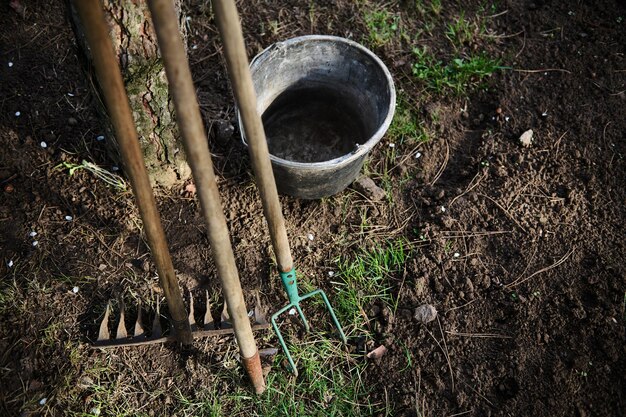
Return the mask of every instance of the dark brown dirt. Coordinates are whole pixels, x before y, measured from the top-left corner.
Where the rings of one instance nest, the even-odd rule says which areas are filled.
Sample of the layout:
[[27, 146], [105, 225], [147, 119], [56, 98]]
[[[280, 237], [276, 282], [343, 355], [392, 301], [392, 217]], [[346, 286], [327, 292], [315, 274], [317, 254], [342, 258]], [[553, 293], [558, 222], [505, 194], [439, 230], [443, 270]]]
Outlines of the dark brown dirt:
[[[498, 56], [506, 67], [466, 99], [427, 91], [411, 78], [411, 40], [396, 40], [375, 50], [393, 71], [398, 87], [423, 119], [432, 139], [419, 147], [396, 145], [398, 156], [389, 173], [396, 184], [392, 200], [373, 204], [350, 190], [319, 202], [281, 198], [295, 258], [304, 279], [333, 293], [326, 272], [336, 269], [335, 259], [386, 239], [404, 237], [414, 244], [411, 259], [391, 284], [400, 303], [394, 315], [383, 307], [369, 310], [377, 343], [384, 343], [389, 351], [381, 360], [368, 366], [365, 378], [374, 387], [373, 400], [392, 401], [395, 415], [550, 416], [626, 416], [626, 247], [626, 161], [626, 6], [623, 1], [567, 2], [537, 1], [502, 1], [486, 24], [497, 36], [470, 42], [457, 51], [445, 37], [445, 23], [464, 10], [466, 16], [486, 15], [479, 1], [445, 5], [430, 34], [419, 41], [446, 58], [477, 48]], [[58, 164], [88, 160], [110, 169], [100, 127], [76, 54], [75, 44], [61, 4], [23, 1], [24, 14], [17, 13], [5, 2], [0, 5], [0, 297], [0, 415], [39, 415], [38, 400], [48, 398], [47, 415], [65, 415], [67, 405], [90, 407], [90, 394], [80, 387], [85, 374], [68, 370], [68, 363], [78, 370], [74, 350], [106, 369], [111, 382], [134, 375], [140, 393], [123, 399], [136, 406], [146, 404], [155, 415], [171, 415], [177, 411], [167, 387], [184, 380], [188, 396], [203, 383], [222, 393], [242, 376], [232, 369], [232, 381], [216, 378], [213, 371], [234, 360], [231, 339], [211, 340], [187, 353], [168, 346], [121, 352], [107, 362], [87, 348], [107, 299], [121, 296], [150, 303], [160, 291], [131, 194], [113, 189], [82, 169], [71, 175]], [[273, 269], [272, 251], [245, 151], [238, 141], [231, 98], [214, 22], [206, 17], [206, 5], [189, 5], [191, 61], [243, 285], [248, 303], [257, 287], [272, 312], [285, 300]], [[313, 33], [334, 34], [367, 43], [366, 27], [354, 2], [318, 2], [313, 20], [307, 1], [240, 3], [250, 56], [282, 38]], [[219, 301], [219, 290], [203, 223], [192, 195], [181, 188], [160, 194], [159, 205], [182, 288], [195, 292], [207, 288]], [[409, 1], [389, 5], [412, 34], [422, 27], [423, 18]], [[425, 302], [437, 307], [438, 319], [426, 325], [413, 321], [413, 310]], [[385, 138], [370, 157], [372, 172], [387, 163]], [[530, 148], [519, 145], [518, 137], [531, 128], [535, 137]], [[362, 214], [367, 213], [369, 227], [362, 228]], [[407, 350], [414, 363], [407, 370]]]

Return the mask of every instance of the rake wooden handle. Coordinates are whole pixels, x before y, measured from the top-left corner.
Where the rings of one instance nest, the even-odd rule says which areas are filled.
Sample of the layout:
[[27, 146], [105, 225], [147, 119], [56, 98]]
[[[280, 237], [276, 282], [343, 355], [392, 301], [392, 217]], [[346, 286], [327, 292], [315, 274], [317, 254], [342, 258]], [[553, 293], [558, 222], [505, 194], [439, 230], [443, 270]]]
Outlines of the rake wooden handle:
[[290, 272], [293, 266], [293, 262], [272, 168], [265, 134], [261, 118], [257, 111], [257, 102], [251, 75], [241, 27], [234, 0], [212, 0], [218, 26], [224, 46], [225, 57], [234, 94], [241, 116], [249, 148], [251, 160], [262, 202], [265, 216], [268, 222], [270, 234], [278, 265], [281, 272]]
[[231, 320], [244, 364], [257, 393], [261, 394], [265, 388], [260, 360], [249, 320], [225, 218], [222, 207], [206, 136], [184, 46], [181, 39], [174, 6], [171, 0], [149, 0], [148, 4], [151, 12], [168, 80], [176, 111], [176, 115], [195, 182], [202, 211], [207, 224], [209, 240]]
[[152, 256], [157, 268], [160, 280], [168, 305], [176, 333], [177, 340], [185, 344], [191, 344], [193, 340], [188, 318], [176, 277], [162, 226], [140, 147], [137, 133], [117, 60], [115, 56], [107, 27], [99, 0], [75, 0], [74, 4], [79, 14], [91, 52], [94, 65], [104, 98], [120, 147], [123, 160], [137, 203]]

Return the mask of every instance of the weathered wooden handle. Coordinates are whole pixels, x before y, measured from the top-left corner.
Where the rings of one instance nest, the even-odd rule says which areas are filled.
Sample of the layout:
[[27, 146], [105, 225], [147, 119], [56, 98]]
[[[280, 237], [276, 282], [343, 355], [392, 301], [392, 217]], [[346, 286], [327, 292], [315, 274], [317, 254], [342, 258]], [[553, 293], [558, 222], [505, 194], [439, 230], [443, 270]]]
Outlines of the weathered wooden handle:
[[261, 198], [265, 216], [268, 222], [271, 239], [277, 259], [278, 266], [281, 272], [287, 272], [291, 270], [293, 265], [289, 244], [274, 177], [264, 130], [261, 118], [257, 111], [256, 98], [248, 61], [240, 22], [234, 0], [212, 0], [218, 26], [224, 46], [225, 56], [231, 83], [242, 120], [249, 148], [252, 164]]
[[181, 39], [174, 5], [171, 0], [149, 0], [148, 4], [150, 9], [164, 63], [170, 91], [175, 105], [177, 121], [180, 128], [187, 158], [190, 164], [195, 182], [201, 207], [208, 229], [208, 235], [231, 321], [245, 367], [258, 394], [266, 390], [257, 349], [247, 312], [227, 226], [221, 203], [209, 149], [185, 49]]
[[158, 271], [160, 280], [168, 305], [175, 331], [177, 340], [185, 344], [191, 344], [193, 340], [187, 314], [177, 281], [166, 240], [140, 147], [136, 129], [117, 60], [115, 56], [107, 27], [99, 0], [75, 0], [74, 3], [84, 27], [85, 33], [93, 58], [94, 65], [108, 111], [117, 137], [125, 168], [135, 196], [152, 256]]

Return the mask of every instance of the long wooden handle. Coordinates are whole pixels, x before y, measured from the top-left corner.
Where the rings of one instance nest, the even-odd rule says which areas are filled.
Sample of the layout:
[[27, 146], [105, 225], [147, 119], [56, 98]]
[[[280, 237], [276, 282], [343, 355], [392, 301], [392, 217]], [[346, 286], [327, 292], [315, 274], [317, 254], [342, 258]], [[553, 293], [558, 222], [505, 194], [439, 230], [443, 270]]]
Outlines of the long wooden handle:
[[137, 133], [117, 60], [115, 56], [107, 27], [99, 0], [75, 0], [74, 4], [80, 16], [91, 52], [96, 72], [120, 148], [124, 163], [137, 203], [152, 256], [157, 268], [160, 280], [168, 305], [176, 333], [177, 340], [185, 344], [192, 344], [192, 336], [187, 314], [179, 288], [159, 215], [140, 147]]
[[257, 185], [262, 201], [265, 216], [268, 222], [270, 235], [276, 256], [279, 269], [283, 272], [289, 272], [293, 266], [293, 262], [272, 168], [264, 130], [261, 118], [257, 111], [256, 98], [248, 61], [240, 22], [234, 0], [212, 0], [218, 26], [224, 46], [225, 56], [231, 83], [243, 123]]
[[185, 147], [187, 159], [190, 164], [197, 189], [201, 208], [208, 228], [208, 235], [218, 273], [236, 338], [238, 342], [242, 358], [257, 393], [262, 393], [265, 388], [260, 360], [249, 320], [225, 218], [222, 207], [206, 136], [184, 46], [181, 40], [174, 3], [170, 0], [149, 0], [148, 2], [155, 28], [159, 45], [176, 111], [176, 116]]

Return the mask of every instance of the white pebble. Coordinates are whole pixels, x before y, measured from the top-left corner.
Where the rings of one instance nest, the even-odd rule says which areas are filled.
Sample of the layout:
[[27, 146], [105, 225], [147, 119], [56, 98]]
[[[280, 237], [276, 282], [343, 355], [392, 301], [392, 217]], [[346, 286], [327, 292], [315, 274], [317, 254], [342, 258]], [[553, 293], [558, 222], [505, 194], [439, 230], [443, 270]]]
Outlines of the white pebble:
[[39, 242], [37, 241], [33, 241], [32, 244], [33, 247], [37, 246]]
[[310, 233], [307, 236], [307, 237], [309, 241], [313, 241], [314, 239], [314, 235]]
[[14, 63], [13, 65], [13, 62], [8, 62], [8, 67], [10, 67], [8, 68], [13, 67]]
[[106, 138], [102, 135], [100, 135], [96, 137], [96, 140], [98, 141], [102, 141]]
[[509, 116], [505, 116], [505, 120], [507, 123], [510, 119], [510, 117]]
[[542, 112], [542, 117], [547, 117], [548, 113], [549, 112], [546, 111]]
[[72, 93], [68, 93], [66, 94], [70, 97], [74, 97], [74, 94]]
[[445, 212], [446, 210], [446, 209], [443, 205], [441, 208], [441, 212]]
[[394, 148], [395, 146], [395, 144], [393, 143], [389, 143], [389, 145], [387, 145], [391, 148]]
[[193, 46], [192, 44], [192, 49], [195, 50], [199, 47], [198, 46], [194, 44]]
[[37, 232], [33, 231], [32, 230], [29, 234], [30, 237], [35, 237], [37, 234]]
[[47, 143], [44, 141], [43, 140], [40, 144], [41, 147], [43, 148], [47, 148]]
[[112, 166], [111, 169], [113, 171], [118, 171], [119, 169], [120, 168], [116, 166]]
[[75, 294], [79, 292], [79, 287], [75, 286], [74, 286], [72, 290], [73, 293]]
[[47, 398], [43, 397], [45, 398], [42, 398], [39, 402], [39, 404], [43, 406], [44, 405], [46, 404], [47, 400]]
[[421, 157], [422, 155], [422, 153], [420, 152], [416, 152], [415, 157], [417, 159]]
[[9, 268], [13, 267], [14, 263], [13, 260], [9, 260], [9, 263], [8, 261], [7, 265]]
[[335, 271], [329, 271], [328, 274], [329, 277], [333, 277], [335, 273], [333, 272]]
[[90, 411], [90, 413], [96, 416], [99, 416], [101, 412], [99, 408], [97, 407], [93, 407]]
[[460, 257], [460, 253], [456, 252], [453, 254], [454, 259], [455, 258], [459, 258]]
[[288, 314], [291, 315], [295, 315], [297, 313], [295, 308], [293, 308], [289, 310]]
[[17, 117], [21, 116], [21, 112], [20, 111], [16, 111], [15, 114], [16, 118]]
[[65, 220], [68, 221], [72, 221], [73, 219], [73, 217], [69, 215], [67, 215], [66, 217], [65, 215]]
[[254, 310], [251, 310], [247, 312], [248, 316], [249, 317], [253, 317], [254, 315]]

